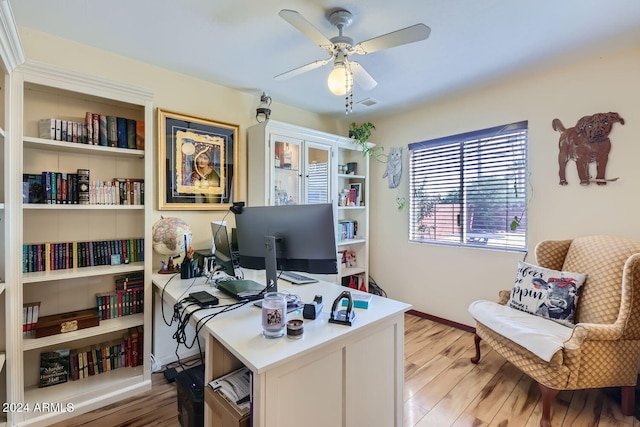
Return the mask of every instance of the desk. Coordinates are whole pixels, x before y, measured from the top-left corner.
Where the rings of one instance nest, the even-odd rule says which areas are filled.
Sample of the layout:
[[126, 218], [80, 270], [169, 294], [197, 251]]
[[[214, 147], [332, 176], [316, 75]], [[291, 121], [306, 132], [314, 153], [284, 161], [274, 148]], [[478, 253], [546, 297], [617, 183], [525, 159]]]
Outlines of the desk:
[[[352, 327], [327, 323], [333, 301], [346, 288], [327, 282], [295, 286], [279, 280], [279, 291], [298, 294], [304, 302], [311, 302], [315, 295], [323, 295], [324, 309], [318, 319], [304, 321], [303, 339], [295, 340], [287, 338], [267, 339], [262, 336], [261, 311], [251, 304], [220, 315], [209, 321], [203, 330], [207, 333], [205, 376], [207, 382], [242, 365], [247, 366], [253, 373], [252, 414], [254, 427], [297, 427], [301, 425], [312, 427], [361, 427], [401, 427], [403, 423], [404, 345], [404, 313], [411, 305], [374, 295], [368, 310], [355, 309], [357, 317]], [[172, 305], [178, 298], [191, 292], [206, 290], [219, 297], [222, 304], [230, 302], [222, 293], [205, 284], [205, 279], [183, 280], [176, 277], [165, 287], [165, 301]], [[161, 290], [169, 279], [168, 275], [153, 275], [153, 284]], [[192, 317], [195, 321], [218, 310], [214, 309], [196, 311]], [[211, 426], [215, 417], [210, 408], [205, 407], [205, 425]], [[264, 284], [263, 273], [253, 277], [248, 277]], [[302, 318], [301, 314], [289, 313], [288, 318]]]

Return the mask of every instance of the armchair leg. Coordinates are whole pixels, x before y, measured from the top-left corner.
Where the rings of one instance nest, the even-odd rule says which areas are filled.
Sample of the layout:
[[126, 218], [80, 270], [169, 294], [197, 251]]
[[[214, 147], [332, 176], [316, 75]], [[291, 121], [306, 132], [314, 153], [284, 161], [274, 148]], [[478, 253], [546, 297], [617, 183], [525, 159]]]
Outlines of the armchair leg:
[[476, 355], [470, 359], [472, 363], [477, 364], [480, 360], [481, 355], [480, 352], [480, 345], [481, 337], [480, 337], [476, 334], [475, 333], [474, 340], [476, 352]]
[[542, 395], [543, 410], [540, 425], [542, 427], [551, 427], [551, 404], [559, 392], [559, 390], [553, 389], [538, 383], [538, 385]]
[[635, 409], [635, 386], [623, 386], [621, 392], [622, 390], [621, 397], [621, 410], [624, 416], [630, 416], [634, 415]]

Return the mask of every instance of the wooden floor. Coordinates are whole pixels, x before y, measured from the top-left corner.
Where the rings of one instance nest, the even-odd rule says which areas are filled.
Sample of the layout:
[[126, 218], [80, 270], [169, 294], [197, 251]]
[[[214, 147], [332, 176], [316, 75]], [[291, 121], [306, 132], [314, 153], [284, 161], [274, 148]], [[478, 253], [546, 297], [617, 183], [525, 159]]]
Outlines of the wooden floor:
[[[501, 427], [512, 426], [539, 427], [541, 411], [540, 393], [536, 384], [487, 347], [483, 346], [483, 357], [478, 365], [472, 364], [469, 359], [474, 354], [472, 334], [411, 315], [405, 315], [405, 348], [404, 427], [476, 427], [489, 426]], [[56, 427], [97, 426], [178, 426], [175, 382], [169, 385], [163, 375], [153, 374], [153, 386], [151, 391], [116, 405], [111, 405], [55, 425]], [[552, 426], [557, 427], [610, 427], [615, 426], [640, 427], [640, 423], [635, 417], [624, 417], [616, 400], [616, 390], [588, 390], [560, 393], [552, 405]]]

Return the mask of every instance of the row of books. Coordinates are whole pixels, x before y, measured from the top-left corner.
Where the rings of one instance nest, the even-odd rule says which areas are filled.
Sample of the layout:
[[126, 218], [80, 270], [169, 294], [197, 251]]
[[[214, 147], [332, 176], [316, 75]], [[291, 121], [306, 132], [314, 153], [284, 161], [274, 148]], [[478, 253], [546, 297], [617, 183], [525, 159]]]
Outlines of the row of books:
[[56, 172], [46, 171], [39, 174], [23, 174], [23, 203], [44, 204], [71, 204], [94, 205], [144, 205], [144, 179], [114, 178], [110, 181], [89, 180], [90, 171], [86, 169], [78, 169], [76, 173]]
[[106, 320], [139, 313], [143, 312], [144, 296], [144, 289], [138, 289], [119, 292], [105, 293], [97, 293], [96, 295], [99, 320]]
[[78, 143], [130, 149], [144, 150], [145, 139], [144, 134], [144, 122], [122, 117], [103, 115], [86, 111], [84, 123], [51, 118], [39, 120], [39, 138]]
[[123, 338], [95, 345], [72, 350], [62, 349], [40, 353], [40, 387], [45, 387], [86, 378], [120, 368], [135, 367], [143, 364], [143, 326], [130, 328], [123, 334]]
[[107, 265], [116, 265], [131, 262], [140, 262], [144, 260], [144, 238], [130, 239], [74, 242], [23, 244], [23, 273], [57, 270]]
[[28, 303], [23, 303], [23, 336], [31, 336], [35, 335], [36, 326], [38, 321], [39, 315], [40, 302], [32, 302]]
[[144, 302], [144, 274], [139, 272], [115, 277], [115, 288], [113, 292], [101, 293], [96, 294], [98, 313], [99, 320], [103, 320], [135, 314], [143, 312]]
[[343, 241], [357, 238], [358, 222], [355, 220], [340, 220], [338, 226], [339, 226], [338, 233], [338, 241]]

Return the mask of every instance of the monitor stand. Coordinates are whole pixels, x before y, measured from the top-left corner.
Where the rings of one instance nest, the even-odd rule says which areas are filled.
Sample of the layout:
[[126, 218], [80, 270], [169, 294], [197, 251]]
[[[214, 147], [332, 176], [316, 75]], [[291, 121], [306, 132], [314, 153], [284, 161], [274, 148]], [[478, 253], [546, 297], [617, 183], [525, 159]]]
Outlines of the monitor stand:
[[266, 281], [266, 287], [265, 292], [278, 292], [277, 281], [277, 259], [276, 236], [265, 236], [265, 259]]

